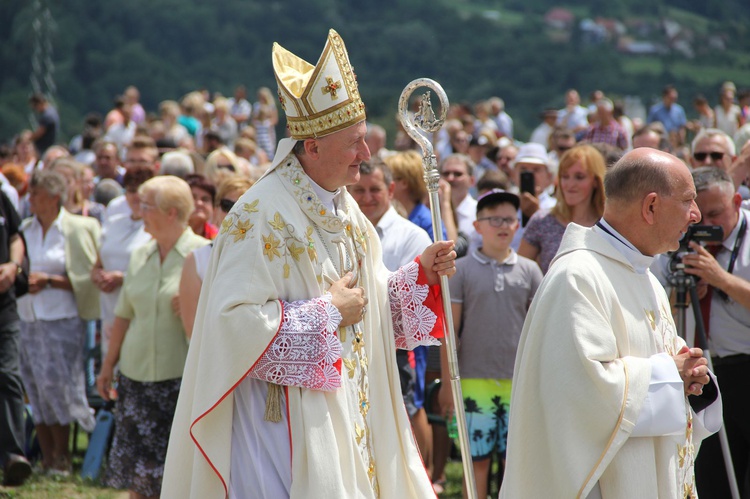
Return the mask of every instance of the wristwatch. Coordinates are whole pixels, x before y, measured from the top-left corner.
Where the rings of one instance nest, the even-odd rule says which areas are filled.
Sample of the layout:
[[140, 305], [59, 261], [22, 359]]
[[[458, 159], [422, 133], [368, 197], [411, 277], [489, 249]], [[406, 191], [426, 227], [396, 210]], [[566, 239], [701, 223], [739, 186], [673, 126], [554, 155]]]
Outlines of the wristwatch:
[[21, 263], [14, 261], [12, 261], [10, 262], [17, 266], [17, 275], [21, 274], [23, 272], [23, 268]]

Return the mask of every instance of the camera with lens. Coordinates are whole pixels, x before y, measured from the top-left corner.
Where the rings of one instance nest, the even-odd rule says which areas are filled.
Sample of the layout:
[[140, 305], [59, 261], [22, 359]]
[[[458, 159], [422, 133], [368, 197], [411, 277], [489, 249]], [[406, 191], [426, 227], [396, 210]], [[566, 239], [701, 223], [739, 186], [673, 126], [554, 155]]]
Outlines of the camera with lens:
[[676, 272], [681, 271], [685, 268], [681, 258], [686, 254], [694, 252], [689, 247], [690, 241], [709, 243], [719, 243], [723, 241], [724, 237], [722, 226], [712, 225], [690, 225], [686, 233], [680, 241], [680, 246], [671, 256], [669, 262], [669, 272]]

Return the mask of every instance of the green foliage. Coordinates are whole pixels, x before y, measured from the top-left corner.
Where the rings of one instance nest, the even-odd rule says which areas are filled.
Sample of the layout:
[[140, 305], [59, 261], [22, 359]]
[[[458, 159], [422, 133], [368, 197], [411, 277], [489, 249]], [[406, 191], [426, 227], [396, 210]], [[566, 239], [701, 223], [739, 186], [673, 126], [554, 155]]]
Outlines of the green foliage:
[[[678, 84], [684, 103], [698, 91], [712, 98], [723, 80], [734, 79], [740, 87], [750, 80], [750, 62], [746, 55], [749, 42], [747, 23], [750, 7], [744, 0], [569, 0], [565, 5], [579, 17], [638, 17], [656, 22], [663, 13], [688, 26], [697, 37], [716, 32], [725, 34], [730, 51], [714, 52], [697, 43], [696, 59], [688, 60], [676, 55], [638, 57], [619, 54], [612, 44], [586, 45], [576, 29], [569, 35], [570, 43], [552, 41], [542, 16], [557, 4], [551, 0], [379, 0], [312, 0], [291, 2], [248, 0], [226, 0], [218, 4], [188, 0], [133, 0], [118, 3], [69, 0], [49, 3], [56, 26], [53, 35], [54, 74], [65, 139], [78, 132], [84, 115], [90, 111], [107, 112], [114, 96], [132, 83], [140, 88], [144, 107], [154, 111], [161, 100], [177, 98], [202, 86], [229, 96], [236, 84], [244, 84], [251, 90], [260, 86], [274, 87], [270, 50], [274, 40], [313, 63], [317, 60], [329, 26], [338, 30], [346, 41], [370, 118], [392, 130], [397, 100], [403, 87], [415, 77], [431, 77], [442, 83], [452, 102], [473, 101], [495, 95], [503, 97], [516, 124], [518, 138], [525, 139], [538, 121], [538, 112], [546, 106], [562, 106], [564, 89], [575, 86], [584, 95], [598, 87], [613, 95], [639, 94], [647, 105], [666, 82]], [[7, 0], [0, 3], [0, 66], [0, 139], [6, 140], [30, 125], [28, 104], [33, 40], [31, 1]]]

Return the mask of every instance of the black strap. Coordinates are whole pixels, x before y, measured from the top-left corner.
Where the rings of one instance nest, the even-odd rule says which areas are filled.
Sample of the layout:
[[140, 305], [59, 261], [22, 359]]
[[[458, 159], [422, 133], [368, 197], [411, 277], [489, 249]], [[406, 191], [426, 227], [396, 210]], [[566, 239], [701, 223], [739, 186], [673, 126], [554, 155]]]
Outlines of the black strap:
[[[734, 244], [727, 269], [728, 273], [732, 274], [744, 237], [747, 231], [747, 221], [741, 212], [742, 219], [738, 233], [736, 238]], [[717, 293], [723, 300], [728, 301], [729, 297], [725, 292], [719, 289], [715, 289]]]
[[597, 221], [595, 225], [608, 234], [614, 238], [629, 249], [632, 249], [632, 245], [624, 241], [619, 237], [606, 228], [600, 221]]

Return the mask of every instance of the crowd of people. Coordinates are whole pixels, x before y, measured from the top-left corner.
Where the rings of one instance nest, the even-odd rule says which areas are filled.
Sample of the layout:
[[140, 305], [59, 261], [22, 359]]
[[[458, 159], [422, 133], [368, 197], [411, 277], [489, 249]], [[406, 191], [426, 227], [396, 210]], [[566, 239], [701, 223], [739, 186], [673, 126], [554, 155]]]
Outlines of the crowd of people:
[[[544, 110], [528, 142], [518, 140], [503, 101], [495, 96], [472, 106], [452, 105], [444, 127], [432, 137], [440, 168], [441, 232], [456, 245], [436, 247], [420, 152], [402, 128], [390, 142], [381, 126], [364, 123], [364, 111], [344, 129], [324, 129], [325, 133], [353, 135], [357, 172], [341, 179], [321, 175], [319, 137], [289, 130], [292, 142], [276, 160], [277, 101], [288, 112], [290, 95], [260, 87], [253, 105], [240, 85], [231, 99], [200, 90], [145, 111], [135, 86], [124, 90], [104, 117], [90, 113], [79, 136], [62, 146], [59, 116], [53, 104], [40, 94], [29, 99], [39, 123], [1, 147], [0, 350], [0, 450], [6, 484], [19, 485], [32, 473], [23, 447], [23, 393], [28, 397], [41, 450], [40, 472], [70, 474], [69, 431], [74, 421], [90, 432], [95, 421], [86, 399], [83, 354], [87, 323], [97, 323], [102, 360], [96, 386], [103, 399], [117, 398], [116, 427], [104, 482], [140, 497], [160, 496], [170, 435], [184, 373], [193, 384], [201, 359], [188, 359], [192, 334], [201, 347], [228, 353], [204, 338], [210, 321], [235, 327], [243, 320], [270, 335], [284, 332], [305, 294], [281, 285], [298, 280], [304, 290], [327, 280], [331, 291], [314, 305], [355, 339], [344, 347], [349, 378], [367, 379], [368, 364], [384, 362], [361, 349], [362, 331], [384, 328], [386, 320], [366, 314], [366, 307], [389, 314], [383, 282], [367, 276], [359, 283], [366, 299], [348, 294], [348, 280], [359, 277], [355, 263], [333, 258], [320, 227], [333, 233], [335, 222], [325, 218], [347, 203], [335, 191], [346, 186], [359, 211], [347, 215], [347, 238], [329, 243], [358, 255], [358, 264], [399, 274], [419, 257], [440, 263], [452, 250], [458, 256], [451, 291], [472, 457], [480, 497], [486, 497], [493, 452], [505, 463], [515, 359], [525, 320], [544, 275], [560, 268], [570, 225], [626, 233], [622, 225], [600, 225], [607, 204], [634, 200], [633, 194], [606, 183], [610, 170], [646, 147], [673, 154], [693, 177], [704, 222], [724, 227], [723, 255], [696, 248], [687, 272], [700, 278], [701, 296], [720, 303], [705, 313], [716, 370], [728, 379], [748, 378], [735, 372], [750, 363], [750, 275], [750, 245], [745, 244], [747, 181], [750, 170], [750, 93], [725, 82], [715, 110], [702, 95], [693, 100], [698, 119], [689, 122], [673, 85], [663, 89], [663, 101], [650, 109], [645, 123], [630, 117], [601, 91], [593, 92], [586, 108], [575, 89], [565, 93], [565, 108]], [[445, 348], [424, 339], [395, 354], [403, 402], [434, 492], [441, 493], [448, 442], [444, 428], [429, 423], [428, 413], [450, 418], [454, 408], [450, 384], [434, 381], [449, 378]], [[263, 375], [252, 362], [232, 371], [263, 382], [263, 389], [223, 377], [214, 389], [194, 392], [209, 401], [223, 385], [235, 389], [235, 410], [259, 401], [273, 414], [274, 387], [300, 387], [269, 368]], [[731, 392], [722, 390], [727, 431], [740, 486], [750, 477], [744, 381], [733, 381]], [[372, 422], [364, 409], [355, 415], [360, 432], [351, 452], [363, 452], [374, 491], [392, 486], [373, 478], [377, 456], [394, 442], [375, 443], [369, 431], [397, 430], [398, 422]], [[201, 297], [203, 282], [223, 279], [261, 301], [283, 300], [283, 312], [266, 309], [230, 316], [215, 316], [239, 303], [236, 290], [220, 289], [213, 298]], [[707, 440], [711, 458], [696, 459], [697, 489], [703, 497], [724, 497], [718, 443]], [[279, 214], [287, 192], [277, 179], [293, 177], [294, 196], [307, 196], [315, 224], [305, 226], [304, 217]], [[386, 391], [372, 377], [352, 392], [366, 408]], [[327, 257], [341, 268], [299, 271], [301, 254], [316, 262]], [[382, 253], [376, 263], [362, 242], [368, 232], [379, 239]], [[250, 238], [259, 208], [273, 231]], [[341, 417], [346, 414], [334, 399], [307, 403]], [[234, 451], [218, 473], [227, 472], [253, 456]], [[584, 490], [605, 495], [611, 485], [602, 474]], [[268, 491], [291, 490], [284, 476], [289, 464], [281, 466], [279, 482], [267, 482]], [[246, 487], [254, 474], [224, 482], [225, 489]], [[328, 80], [325, 95], [356, 91], [355, 83], [344, 89]], [[313, 424], [301, 414], [288, 413], [290, 428]], [[279, 288], [271, 293], [237, 281], [242, 277]], [[248, 269], [233, 275], [231, 258], [248, 258]], [[284, 263], [281, 284], [269, 268], [275, 258]], [[249, 344], [263, 366], [267, 343]], [[353, 490], [349, 479], [333, 478], [334, 490]], [[220, 438], [235, 440], [240, 431], [232, 425]], [[296, 479], [321, 470], [308, 462]], [[300, 408], [284, 391], [286, 410]], [[275, 459], [291, 459], [288, 447], [273, 455]], [[13, 285], [26, 272], [27, 290]], [[261, 186], [249, 188], [265, 174], [274, 172]], [[259, 248], [240, 252], [252, 238]], [[260, 436], [243, 435], [263, 449]], [[534, 406], [519, 396], [525, 411]], [[674, 249], [665, 242], [656, 253]], [[398, 469], [395, 478], [414, 472]], [[259, 199], [280, 211], [257, 205]], [[273, 317], [259, 326], [263, 314]], [[521, 487], [515, 474], [511, 487]], [[393, 340], [376, 348], [392, 348]], [[302, 169], [312, 180], [301, 180]]]

